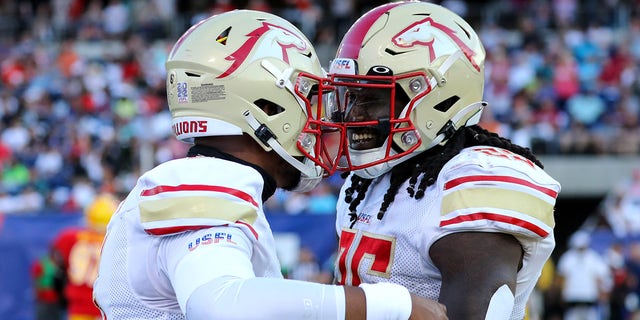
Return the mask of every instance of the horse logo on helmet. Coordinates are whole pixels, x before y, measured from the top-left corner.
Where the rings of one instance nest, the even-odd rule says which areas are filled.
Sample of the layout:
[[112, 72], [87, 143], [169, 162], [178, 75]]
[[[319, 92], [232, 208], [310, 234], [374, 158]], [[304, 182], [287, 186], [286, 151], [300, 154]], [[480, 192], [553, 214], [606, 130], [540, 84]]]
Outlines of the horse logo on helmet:
[[[410, 48], [419, 45], [429, 47], [430, 63], [440, 56], [452, 54], [455, 50], [461, 50], [477, 71], [481, 68], [472, 58], [477, 54], [460, 39], [454, 30], [446, 26], [435, 21], [430, 17], [420, 20], [410, 25], [401, 31], [392, 38], [392, 42], [397, 46], [401, 48]], [[447, 38], [452, 40], [455, 47], [451, 46], [451, 42], [446, 40]]]

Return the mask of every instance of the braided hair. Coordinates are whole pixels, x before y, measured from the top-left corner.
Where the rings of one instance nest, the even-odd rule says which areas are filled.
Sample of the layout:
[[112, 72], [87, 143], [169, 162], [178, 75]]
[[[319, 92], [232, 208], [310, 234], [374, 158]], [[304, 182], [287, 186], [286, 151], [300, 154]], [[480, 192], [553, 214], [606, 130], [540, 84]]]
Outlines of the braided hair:
[[[409, 186], [406, 190], [410, 196], [418, 200], [424, 197], [426, 188], [435, 183], [437, 177], [444, 165], [455, 156], [464, 148], [481, 145], [497, 147], [505, 149], [520, 155], [535, 163], [539, 168], [545, 168], [542, 164], [529, 149], [512, 143], [509, 139], [502, 137], [479, 126], [475, 125], [461, 128], [453, 135], [445, 145], [438, 145], [412, 158], [393, 167], [390, 173], [390, 186], [385, 194], [377, 216], [381, 220], [404, 182], [409, 180]], [[352, 174], [350, 186], [345, 191], [345, 202], [349, 204], [350, 218], [353, 225], [357, 219], [356, 209], [364, 198], [368, 187], [372, 184], [372, 179], [366, 179]], [[346, 178], [350, 172], [344, 172], [341, 177]]]

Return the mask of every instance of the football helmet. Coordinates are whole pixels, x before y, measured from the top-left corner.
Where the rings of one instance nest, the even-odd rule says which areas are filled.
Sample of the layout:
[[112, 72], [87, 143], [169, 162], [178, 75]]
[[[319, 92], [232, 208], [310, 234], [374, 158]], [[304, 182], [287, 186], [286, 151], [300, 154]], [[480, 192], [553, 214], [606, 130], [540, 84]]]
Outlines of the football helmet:
[[476, 32], [460, 17], [451, 11], [439, 5], [415, 1], [400, 1], [379, 6], [369, 11], [356, 21], [345, 35], [331, 64], [329, 72], [331, 83], [337, 88], [332, 109], [327, 111], [332, 122], [343, 123], [345, 137], [341, 140], [346, 146], [338, 169], [352, 171], [363, 178], [374, 178], [390, 170], [393, 166], [437, 145], [442, 145], [461, 127], [476, 124], [485, 105], [482, 101], [484, 81], [484, 69], [485, 51]]
[[110, 194], [104, 193], [99, 195], [86, 207], [84, 211], [86, 223], [89, 228], [95, 231], [101, 232], [105, 232], [106, 227], [115, 211], [117, 210], [118, 202], [115, 197]]
[[315, 187], [324, 174], [336, 171], [331, 160], [322, 158], [325, 150], [322, 141], [322, 94], [326, 75], [309, 40], [295, 26], [283, 19], [270, 13], [250, 10], [234, 10], [209, 17], [193, 26], [182, 35], [172, 49], [166, 62], [167, 76], [166, 82], [168, 102], [172, 117], [173, 130], [178, 139], [191, 143], [195, 137], [237, 135], [248, 134], [267, 151], [273, 151], [301, 172], [301, 182], [295, 191], [305, 191]]

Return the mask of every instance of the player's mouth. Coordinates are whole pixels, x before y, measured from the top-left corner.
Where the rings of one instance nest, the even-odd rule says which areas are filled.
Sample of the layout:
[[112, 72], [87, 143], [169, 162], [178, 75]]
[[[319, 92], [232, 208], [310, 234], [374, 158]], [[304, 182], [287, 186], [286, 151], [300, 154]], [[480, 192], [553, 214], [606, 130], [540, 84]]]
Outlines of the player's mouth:
[[381, 147], [384, 142], [386, 137], [382, 137], [379, 133], [378, 129], [374, 127], [362, 127], [358, 128], [349, 128], [347, 131], [349, 143], [350, 148], [356, 150], [364, 150]]

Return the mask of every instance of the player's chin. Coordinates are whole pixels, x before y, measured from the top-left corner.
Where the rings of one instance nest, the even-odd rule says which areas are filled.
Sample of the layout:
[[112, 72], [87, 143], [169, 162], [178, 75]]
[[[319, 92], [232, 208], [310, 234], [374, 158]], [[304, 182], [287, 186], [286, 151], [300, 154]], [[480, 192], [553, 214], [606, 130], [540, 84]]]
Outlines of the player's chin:
[[289, 175], [289, 179], [288, 177], [282, 187], [282, 189], [289, 191], [292, 191], [297, 187], [300, 182], [301, 178], [301, 176], [300, 172], [296, 170], [293, 174]]
[[282, 170], [280, 186], [283, 190], [292, 191], [297, 187], [300, 182], [301, 178], [301, 172], [296, 169], [292, 166], [287, 164], [286, 166], [281, 166]]

